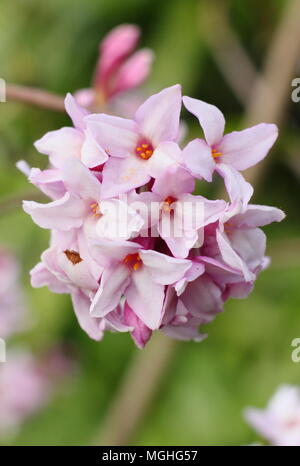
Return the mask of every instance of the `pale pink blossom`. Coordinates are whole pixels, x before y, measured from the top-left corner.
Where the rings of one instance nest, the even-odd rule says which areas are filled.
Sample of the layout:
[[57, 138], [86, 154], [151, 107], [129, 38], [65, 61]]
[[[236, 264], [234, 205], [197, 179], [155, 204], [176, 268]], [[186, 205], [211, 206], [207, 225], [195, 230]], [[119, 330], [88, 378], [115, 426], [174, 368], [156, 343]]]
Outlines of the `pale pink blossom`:
[[300, 390], [298, 386], [286, 385], [281, 385], [271, 399], [265, 409], [261, 409], [249, 408], [245, 410], [245, 418], [254, 429], [267, 441], [274, 446], [300, 446]]
[[87, 127], [95, 139], [105, 150], [110, 156], [103, 170], [102, 194], [104, 198], [109, 198], [146, 184], [151, 177], [155, 178], [161, 174], [162, 170], [171, 165], [175, 161], [168, 155], [168, 143], [176, 141], [179, 135], [179, 121], [181, 106], [181, 89], [179, 84], [165, 89], [147, 99], [138, 109], [133, 120], [102, 114], [89, 115], [85, 119]]
[[190, 171], [197, 177], [208, 181], [212, 181], [212, 176], [214, 171], [218, 172], [224, 179], [227, 191], [232, 202], [241, 199], [245, 207], [252, 196], [253, 190], [252, 186], [247, 182], [239, 172], [244, 170], [256, 164], [264, 158], [274, 143], [278, 135], [278, 130], [276, 125], [263, 123], [238, 132], [237, 131], [224, 135], [225, 119], [222, 113], [217, 107], [196, 99], [185, 96], [183, 100], [185, 107], [193, 114], [197, 117], [204, 133], [205, 139], [196, 139], [189, 143], [186, 149], [186, 158], [185, 162]]
[[8, 351], [6, 363], [1, 364], [0, 373], [0, 436], [7, 438], [11, 437], [17, 434], [23, 423], [31, 416], [43, 407], [49, 400], [52, 395], [58, 379], [64, 377], [71, 372], [72, 364], [71, 359], [61, 350], [56, 349], [39, 357], [34, 357], [32, 353], [27, 350], [20, 349], [12, 351]]

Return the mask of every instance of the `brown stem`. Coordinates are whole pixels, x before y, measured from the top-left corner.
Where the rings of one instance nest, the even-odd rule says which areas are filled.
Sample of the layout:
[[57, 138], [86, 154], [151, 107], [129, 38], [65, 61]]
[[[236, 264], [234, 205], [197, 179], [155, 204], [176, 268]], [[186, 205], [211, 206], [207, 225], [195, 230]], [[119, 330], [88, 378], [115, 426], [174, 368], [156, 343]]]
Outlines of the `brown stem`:
[[109, 409], [105, 420], [100, 431], [95, 438], [95, 444], [106, 445], [126, 445], [130, 441], [141, 421], [144, 417], [156, 393], [162, 373], [164, 373], [172, 358], [176, 347], [176, 342], [166, 337], [162, 334], [156, 333], [145, 349], [136, 353], [123, 379], [112, 404]]
[[17, 85], [11, 84], [6, 85], [6, 95], [8, 101], [12, 100], [21, 102], [35, 106], [61, 112], [65, 112], [64, 102], [64, 98], [58, 95], [46, 91], [31, 87]]

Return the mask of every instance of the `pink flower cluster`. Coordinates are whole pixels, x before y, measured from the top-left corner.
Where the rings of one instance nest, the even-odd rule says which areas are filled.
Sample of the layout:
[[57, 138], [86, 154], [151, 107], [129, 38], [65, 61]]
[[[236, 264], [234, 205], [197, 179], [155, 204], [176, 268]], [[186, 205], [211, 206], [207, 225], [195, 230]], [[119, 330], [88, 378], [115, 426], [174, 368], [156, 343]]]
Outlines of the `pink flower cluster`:
[[[196, 138], [182, 148], [179, 144], [180, 115], [182, 103], [181, 86], [175, 85], [149, 97], [137, 110], [132, 120], [102, 113], [90, 114], [69, 94], [65, 100], [66, 110], [73, 121], [73, 127], [67, 127], [48, 133], [34, 144], [39, 152], [49, 157], [49, 168], [42, 171], [36, 168], [28, 169], [29, 180], [52, 200], [48, 205], [24, 200], [24, 209], [40, 227], [51, 230], [50, 247], [42, 254], [41, 261], [31, 272], [32, 285], [36, 287], [47, 286], [53, 293], [70, 293], [78, 322], [91, 338], [100, 340], [105, 330], [129, 332], [139, 348], [143, 347], [157, 328], [173, 338], [200, 341], [204, 336], [198, 332], [199, 326], [210, 322], [223, 308], [224, 302], [231, 297], [242, 298], [248, 296], [259, 273], [268, 263], [265, 254], [266, 238], [260, 227], [284, 219], [284, 213], [276, 208], [249, 203], [253, 190], [240, 173], [265, 157], [277, 138], [277, 129], [275, 125], [263, 123], [245, 130], [224, 135], [225, 117], [216, 107], [189, 97], [183, 97], [184, 106], [197, 117], [204, 133], [205, 139]], [[224, 180], [229, 200], [210, 200], [200, 195], [194, 195], [195, 179], [212, 183], [214, 171]]]
[[291, 385], [281, 385], [271, 399], [268, 404], [267, 408], [263, 410], [252, 408], [248, 408], [245, 412], [245, 416], [250, 425], [266, 440], [273, 446], [300, 446], [300, 387]]

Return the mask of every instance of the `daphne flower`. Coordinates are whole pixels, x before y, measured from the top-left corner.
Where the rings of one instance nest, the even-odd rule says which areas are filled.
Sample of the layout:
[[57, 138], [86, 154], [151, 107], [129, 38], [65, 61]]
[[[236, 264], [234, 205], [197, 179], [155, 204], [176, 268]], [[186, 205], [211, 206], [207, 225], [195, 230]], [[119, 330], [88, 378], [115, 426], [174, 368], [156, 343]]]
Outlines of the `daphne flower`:
[[104, 267], [99, 288], [92, 303], [91, 310], [91, 316], [103, 317], [115, 308], [118, 304], [122, 295], [126, 298], [128, 304], [136, 315], [152, 330], [157, 329], [161, 322], [164, 297], [164, 287], [169, 284], [176, 283], [184, 274], [191, 265], [190, 261], [171, 257], [152, 250], [143, 249], [138, 243], [128, 242], [108, 242], [100, 241], [92, 247], [93, 256], [98, 263]]
[[245, 207], [251, 197], [253, 192], [251, 185], [247, 183], [239, 172], [244, 170], [256, 164], [264, 158], [274, 143], [278, 135], [277, 125], [262, 123], [242, 131], [234, 132], [224, 135], [225, 120], [221, 111], [216, 107], [199, 100], [184, 96], [183, 100], [185, 107], [193, 114], [197, 117], [204, 133], [205, 139], [196, 139], [189, 144], [186, 149], [186, 165], [193, 174], [199, 178], [203, 178], [210, 182], [214, 171], [217, 171], [224, 179], [227, 190], [232, 202], [242, 198]]
[[106, 153], [99, 144], [95, 141], [85, 124], [85, 118], [88, 114], [87, 110], [83, 108], [79, 105], [71, 94], [67, 94], [65, 101], [65, 107], [68, 114], [72, 120], [74, 127], [65, 127], [58, 130], [49, 132], [34, 144], [36, 148], [40, 153], [48, 155], [51, 165], [56, 169], [61, 169], [66, 159], [71, 158], [75, 158], [79, 159], [87, 166], [91, 168], [96, 167], [104, 163], [108, 157]]
[[199, 229], [218, 220], [221, 214], [225, 209], [226, 205], [225, 201], [210, 201], [201, 196], [195, 196], [191, 194], [194, 190], [194, 180], [186, 170], [175, 166], [165, 171], [161, 177], [157, 178], [151, 190], [156, 194], [161, 206], [158, 227], [159, 234], [166, 242], [170, 250], [175, 257], [183, 258], [187, 257], [191, 248], [194, 248], [199, 238]]
[[266, 245], [266, 238], [264, 233], [259, 227], [267, 225], [275, 221], [279, 222], [283, 220], [285, 216], [284, 212], [279, 209], [273, 207], [258, 205], [248, 205], [245, 212], [241, 212], [241, 204], [233, 204], [219, 220], [219, 225], [216, 231], [216, 238], [223, 261], [234, 269], [240, 271], [243, 275], [246, 282], [255, 280], [255, 273], [263, 264]]
[[102, 192], [104, 197], [109, 198], [146, 184], [151, 177], [156, 178], [164, 168], [175, 162], [170, 158], [164, 143], [177, 140], [179, 133], [179, 119], [181, 107], [181, 90], [179, 84], [165, 89], [159, 93], [152, 96], [143, 103], [137, 111], [133, 120], [102, 114], [89, 115], [85, 119], [87, 127], [96, 140], [111, 157], [104, 166]]
[[99, 56], [93, 81], [92, 89], [86, 89], [76, 92], [75, 97], [80, 104], [86, 107], [95, 107], [104, 105], [117, 95], [124, 92], [137, 87], [146, 79], [150, 71], [153, 58], [152, 52], [146, 48], [133, 53], [136, 48], [140, 35], [140, 31], [137, 26], [129, 24], [124, 24], [113, 29], [102, 41], [99, 48]]
[[273, 446], [300, 446], [300, 391], [299, 387], [290, 385], [281, 385], [278, 389], [269, 402], [266, 409], [262, 409], [248, 408], [245, 412], [245, 416], [250, 425], [265, 439]]
[[[30, 169], [29, 179], [53, 200], [47, 204], [25, 201], [24, 208], [38, 225], [51, 230], [50, 248], [42, 254], [42, 259], [32, 272], [32, 286], [48, 286], [52, 292], [70, 294], [80, 327], [92, 338], [100, 341], [105, 331], [129, 332], [138, 347], [142, 348], [151, 337], [153, 330], [160, 330], [175, 338], [200, 341], [199, 326], [211, 321], [223, 308], [224, 302], [231, 297], [244, 298], [250, 293], [259, 272], [267, 266], [268, 260], [265, 256], [265, 235], [258, 227], [284, 219], [283, 211], [271, 207], [247, 205], [253, 190], [238, 171], [263, 158], [276, 138], [275, 125], [262, 125], [223, 137], [224, 118], [217, 108], [185, 97], [187, 107], [198, 116], [205, 132], [206, 141], [193, 140], [182, 151], [178, 144], [181, 103], [181, 90], [178, 84], [151, 96], [138, 110], [132, 120], [105, 114], [89, 115], [68, 95], [66, 105], [75, 127], [48, 134], [37, 144], [40, 150], [49, 155], [50, 167], [46, 170]], [[212, 200], [193, 194], [196, 177], [211, 181], [214, 169], [223, 175], [232, 201]], [[130, 38], [115, 49], [113, 44], [119, 42], [113, 37], [105, 46], [110, 53], [101, 64], [101, 86], [119, 64], [134, 46]], [[27, 173], [28, 166], [23, 162], [18, 166]], [[130, 60], [123, 69], [133, 70]]]

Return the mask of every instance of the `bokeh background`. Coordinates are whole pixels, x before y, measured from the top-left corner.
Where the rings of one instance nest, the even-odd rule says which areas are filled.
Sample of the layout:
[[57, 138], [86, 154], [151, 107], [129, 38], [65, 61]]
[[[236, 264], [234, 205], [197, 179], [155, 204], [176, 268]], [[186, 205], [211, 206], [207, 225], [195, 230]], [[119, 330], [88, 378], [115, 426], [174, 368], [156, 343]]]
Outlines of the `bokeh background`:
[[[274, 121], [280, 123], [280, 137], [261, 171], [252, 175], [257, 178], [256, 202], [279, 206], [288, 213], [284, 223], [265, 228], [269, 238], [268, 253], [272, 258], [272, 265], [259, 277], [254, 291], [247, 300], [232, 300], [226, 304], [224, 313], [206, 328], [210, 336], [202, 343], [178, 343], [163, 370], [152, 397], [128, 442], [135, 445], [241, 445], [257, 440], [257, 436], [244, 421], [242, 411], [248, 405], [263, 407], [276, 387], [283, 382], [300, 384], [300, 365], [291, 361], [291, 341], [300, 335], [300, 211], [299, 206], [300, 158], [300, 104], [291, 101], [291, 80], [300, 75], [300, 57], [290, 57], [291, 50], [288, 46], [281, 55], [275, 68], [267, 60], [292, 1], [284, 0], [235, 0], [231, 1], [167, 0], [53, 0], [47, 3], [36, 0], [2, 0], [0, 20], [0, 77], [11, 83], [34, 86], [63, 95], [89, 85], [97, 56], [99, 40], [112, 28], [121, 23], [137, 23], [142, 29], [142, 45], [152, 48], [156, 56], [152, 74], [144, 86], [146, 95], [178, 82], [182, 84], [184, 93], [207, 101], [221, 108], [227, 119], [227, 130], [242, 128], [245, 120], [256, 119], [249, 111], [255, 97], [250, 92], [254, 84], [252, 72], [259, 73], [276, 69], [275, 83], [282, 79], [282, 89], [273, 88], [271, 101], [281, 98], [280, 111], [274, 114]], [[101, 440], [101, 429], [124, 376], [139, 352], [127, 334], [107, 334], [101, 343], [89, 339], [77, 325], [68, 296], [51, 294], [47, 289], [30, 289], [29, 270], [38, 262], [41, 252], [47, 247], [49, 235], [35, 225], [21, 209], [19, 199], [28, 197], [35, 191], [14, 165], [20, 159], [25, 159], [33, 166], [45, 167], [46, 159], [35, 151], [32, 143], [46, 132], [69, 124], [67, 116], [60, 113], [9, 101], [0, 105], [0, 243], [15, 253], [21, 262], [26, 304], [31, 310], [36, 320], [34, 328], [15, 338], [15, 342], [30, 347], [36, 355], [62, 341], [69, 346], [76, 361], [76, 371], [64, 381], [47, 405], [24, 424], [18, 436], [7, 442], [18, 445], [82, 445]], [[189, 126], [190, 135], [198, 134], [196, 120], [183, 113]], [[280, 35], [281, 45], [293, 31], [289, 28]], [[120, 413], [120, 425], [130, 415], [130, 411]], [[240, 54], [249, 61], [250, 69], [242, 65]], [[201, 186], [199, 192], [212, 195], [217, 194]], [[283, 71], [290, 66], [292, 75], [287, 78]], [[145, 366], [143, 374], [144, 379], [152, 368]], [[158, 362], [153, 357], [149, 364], [155, 366]], [[132, 397], [138, 396], [132, 386]]]

